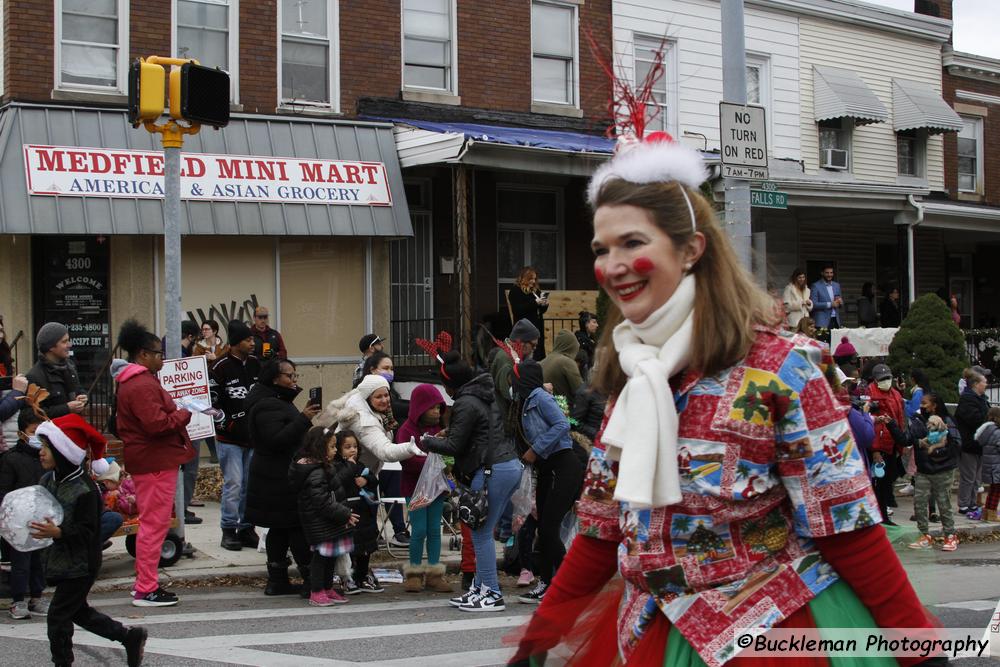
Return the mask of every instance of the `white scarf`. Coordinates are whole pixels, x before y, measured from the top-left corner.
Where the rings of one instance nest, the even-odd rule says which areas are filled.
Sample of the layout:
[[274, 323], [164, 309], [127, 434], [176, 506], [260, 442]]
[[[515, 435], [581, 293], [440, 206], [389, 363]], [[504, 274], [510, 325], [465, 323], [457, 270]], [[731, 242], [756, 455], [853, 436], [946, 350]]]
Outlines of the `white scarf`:
[[615, 499], [626, 502], [636, 509], [667, 506], [679, 502], [682, 498], [677, 458], [677, 443], [679, 422], [669, 378], [688, 366], [693, 330], [693, 314], [696, 284], [693, 275], [686, 275], [668, 302], [654, 312], [640, 325], [626, 320], [614, 329], [613, 339], [622, 369], [629, 378], [618, 398], [602, 437], [608, 458], [619, 462]]

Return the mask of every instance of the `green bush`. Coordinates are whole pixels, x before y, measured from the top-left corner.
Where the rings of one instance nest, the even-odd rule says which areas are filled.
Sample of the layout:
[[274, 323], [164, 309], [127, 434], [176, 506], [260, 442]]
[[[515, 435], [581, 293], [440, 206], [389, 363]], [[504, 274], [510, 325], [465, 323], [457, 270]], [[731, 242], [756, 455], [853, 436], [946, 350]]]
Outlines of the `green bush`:
[[908, 378], [911, 370], [915, 368], [922, 369], [927, 375], [932, 388], [947, 402], [957, 402], [957, 384], [963, 370], [969, 364], [964, 335], [951, 318], [948, 306], [936, 294], [926, 294], [913, 302], [890, 347], [887, 363], [897, 376]]

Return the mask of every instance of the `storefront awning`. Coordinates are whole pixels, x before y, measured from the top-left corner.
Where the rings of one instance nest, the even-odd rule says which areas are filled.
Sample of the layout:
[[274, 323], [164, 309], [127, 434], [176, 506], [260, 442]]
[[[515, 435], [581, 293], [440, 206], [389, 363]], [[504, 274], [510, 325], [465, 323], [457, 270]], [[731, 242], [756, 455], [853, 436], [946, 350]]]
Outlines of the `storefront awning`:
[[590, 176], [597, 164], [611, 157], [616, 142], [605, 137], [565, 131], [497, 126], [467, 123], [445, 123], [399, 118], [379, 118], [395, 124], [395, 139], [401, 165], [405, 167], [442, 163], [459, 163], [500, 169], [582, 176]]
[[924, 129], [930, 134], [937, 134], [945, 132], [956, 132], [962, 129], [963, 123], [960, 117], [937, 92], [923, 84], [907, 80], [893, 79], [893, 125], [896, 132], [917, 129]]
[[[404, 237], [413, 234], [391, 125], [385, 123], [329, 121], [278, 116], [236, 115], [222, 131], [204, 127], [199, 134], [186, 138], [182, 161], [181, 233], [197, 235], [354, 236]], [[124, 110], [49, 106], [13, 103], [0, 110], [0, 234], [161, 234], [163, 230], [161, 141], [143, 129], [132, 129]]]
[[825, 66], [814, 66], [814, 105], [815, 121], [821, 121], [848, 117], [853, 119], [856, 124], [860, 125], [887, 121], [889, 117], [888, 110], [855, 71]]

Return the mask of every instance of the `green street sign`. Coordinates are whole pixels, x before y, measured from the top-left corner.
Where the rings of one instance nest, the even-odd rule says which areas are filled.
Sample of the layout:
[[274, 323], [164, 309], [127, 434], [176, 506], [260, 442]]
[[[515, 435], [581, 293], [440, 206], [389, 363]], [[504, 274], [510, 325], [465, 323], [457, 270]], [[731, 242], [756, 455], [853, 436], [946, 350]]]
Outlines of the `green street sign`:
[[788, 205], [788, 197], [787, 193], [774, 191], [751, 189], [751, 206], [754, 207], [778, 209], [787, 209]]

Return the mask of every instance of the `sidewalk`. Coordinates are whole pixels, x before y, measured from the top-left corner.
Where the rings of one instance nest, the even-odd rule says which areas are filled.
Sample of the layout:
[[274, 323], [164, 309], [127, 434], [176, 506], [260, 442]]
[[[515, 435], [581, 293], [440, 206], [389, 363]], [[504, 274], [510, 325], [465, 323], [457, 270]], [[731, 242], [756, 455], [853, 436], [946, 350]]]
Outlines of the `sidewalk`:
[[[185, 526], [185, 538], [195, 549], [194, 558], [182, 557], [175, 565], [160, 569], [161, 582], [167, 587], [174, 582], [190, 582], [229, 576], [254, 577], [266, 577], [266, 558], [265, 553], [246, 547], [239, 551], [229, 551], [221, 547], [220, 507], [218, 502], [206, 501], [204, 507], [192, 508], [196, 515], [204, 520], [202, 524]], [[104, 561], [94, 590], [128, 590], [134, 582], [134, 559], [125, 551], [125, 537], [113, 538], [113, 545], [104, 552]], [[373, 558], [372, 567], [402, 569], [408, 560], [407, 549], [394, 547], [395, 558], [382, 549]], [[457, 572], [461, 558], [460, 551], [450, 551], [447, 532], [442, 539], [442, 561], [450, 572]], [[294, 577], [296, 573], [293, 565], [291, 571]]]
[[[194, 508], [195, 513], [204, 520], [202, 524], [185, 527], [186, 539], [196, 549], [194, 558], [183, 557], [174, 565], [160, 570], [162, 580], [167, 587], [173, 582], [191, 582], [222, 577], [266, 577], [265, 554], [254, 549], [245, 548], [240, 551], [229, 551], [221, 548], [220, 510], [217, 502], [206, 501], [206, 507]], [[129, 589], [134, 582], [134, 560], [126, 553], [123, 537], [113, 539], [114, 545], [104, 552], [104, 562], [95, 590]], [[984, 535], [1000, 531], [1000, 523], [990, 523], [970, 520], [956, 512], [955, 523], [960, 540], [971, 535]], [[916, 523], [908, 519], [913, 513], [913, 497], [897, 495], [898, 506], [892, 518], [900, 526], [911, 529], [915, 538], [917, 534]], [[393, 557], [383, 549], [373, 559], [373, 567], [395, 568], [401, 571], [407, 561], [406, 548], [393, 548], [398, 557]], [[442, 539], [442, 561], [451, 573], [457, 572], [461, 558], [460, 551], [450, 551], [447, 532]], [[930, 529], [932, 536], [941, 532], [941, 523], [931, 523]], [[502, 547], [498, 545], [498, 557], [502, 557]]]

